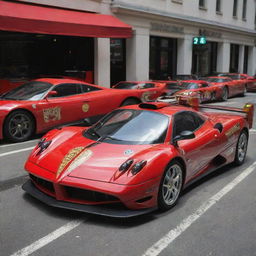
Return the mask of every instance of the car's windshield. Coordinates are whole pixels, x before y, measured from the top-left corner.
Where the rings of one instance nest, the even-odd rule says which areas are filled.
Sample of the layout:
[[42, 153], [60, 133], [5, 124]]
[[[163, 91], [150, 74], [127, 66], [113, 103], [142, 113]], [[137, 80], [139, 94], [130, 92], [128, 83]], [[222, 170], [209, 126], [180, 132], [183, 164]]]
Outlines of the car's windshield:
[[183, 82], [180, 84], [180, 87], [183, 89], [197, 89], [198, 88], [198, 84], [197, 83]]
[[219, 76], [224, 76], [229, 77], [234, 80], [239, 80], [240, 78], [241, 77], [237, 74], [224, 74]]
[[115, 144], [154, 144], [163, 143], [165, 139], [167, 131], [169, 121], [168, 117], [162, 114], [149, 111], [138, 110], [124, 109], [116, 110], [106, 116], [95, 125], [84, 132], [84, 136], [90, 139]]
[[221, 78], [207, 78], [206, 80], [209, 82], [217, 83], [221, 83], [231, 81], [229, 79]]
[[125, 82], [121, 82], [117, 84], [114, 86], [114, 88], [119, 89], [134, 89], [138, 88], [138, 84], [137, 83]]
[[167, 89], [179, 89], [180, 87], [179, 83], [167, 83], [166, 86]]
[[20, 100], [29, 100], [34, 101], [42, 99], [42, 98], [47, 91], [52, 87], [52, 84], [45, 82], [37, 81], [33, 81], [24, 84], [16, 88], [5, 94], [1, 97], [1, 99]]

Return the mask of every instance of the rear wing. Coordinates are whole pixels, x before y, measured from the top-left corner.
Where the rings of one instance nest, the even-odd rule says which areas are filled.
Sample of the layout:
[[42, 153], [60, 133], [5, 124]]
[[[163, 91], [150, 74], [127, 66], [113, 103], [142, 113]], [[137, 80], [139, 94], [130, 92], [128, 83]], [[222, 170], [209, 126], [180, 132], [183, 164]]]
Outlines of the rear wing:
[[249, 128], [252, 128], [253, 122], [254, 108], [254, 104], [252, 103], [246, 103], [243, 108], [230, 107], [213, 105], [199, 104], [199, 98], [197, 97], [177, 96], [162, 96], [157, 99], [157, 101], [168, 103], [176, 105], [183, 105], [191, 107], [196, 110], [203, 109], [207, 109], [220, 110], [245, 114], [245, 117], [248, 122]]

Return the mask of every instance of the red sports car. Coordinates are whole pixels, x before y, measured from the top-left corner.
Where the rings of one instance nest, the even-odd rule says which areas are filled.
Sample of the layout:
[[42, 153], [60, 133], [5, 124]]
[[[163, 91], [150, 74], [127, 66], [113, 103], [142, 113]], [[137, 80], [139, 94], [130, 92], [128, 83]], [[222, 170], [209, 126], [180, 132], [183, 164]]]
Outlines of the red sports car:
[[250, 76], [246, 74], [240, 74], [241, 79], [246, 80], [246, 90], [249, 92], [256, 92], [256, 76]]
[[64, 79], [48, 79], [44, 78], [31, 81], [5, 94], [0, 97], [0, 139], [5, 138], [15, 142], [23, 141], [28, 139], [35, 133], [41, 133], [58, 126], [69, 123], [76, 122], [85, 118], [99, 116], [107, 113], [118, 107], [125, 105], [136, 104], [146, 100], [145, 92], [138, 90], [127, 90], [111, 89], [74, 80]]
[[180, 105], [176, 103], [150, 102], [132, 106], [128, 106], [115, 110], [107, 115], [92, 127], [86, 129], [81, 127], [67, 127], [53, 130], [44, 136], [32, 152], [24, 166], [31, 178], [22, 186], [25, 191], [48, 205], [96, 214], [117, 217], [130, 217], [146, 213], [158, 209], [167, 210], [175, 205], [183, 188], [200, 177], [222, 166], [232, 162], [239, 165], [245, 161], [249, 132], [252, 125], [253, 111], [253, 104], [246, 104], [244, 109], [211, 106], [203, 106], [199, 109]]
[[169, 90], [169, 94], [167, 95], [182, 96], [186, 96], [193, 97], [197, 96], [199, 98], [200, 102], [200, 103], [218, 100], [223, 100], [223, 89], [218, 86], [212, 85], [207, 82], [208, 81], [200, 80], [187, 80], [183, 81], [180, 81], [180, 82], [177, 87]]
[[238, 80], [231, 80], [233, 79], [229, 77], [225, 77], [211, 76], [204, 79], [207, 81], [211, 84], [216, 86], [220, 86], [222, 89], [222, 96], [223, 100], [227, 100], [227, 98], [233, 97], [239, 95], [244, 95], [246, 90], [245, 84], [244, 82], [242, 83]]
[[140, 90], [143, 96], [141, 97], [145, 100], [144, 101], [154, 100], [158, 98], [159, 96], [163, 95], [165, 87], [165, 83], [152, 81], [121, 81], [113, 86], [112, 88], [117, 89], [124, 89], [128, 90], [129, 89], [136, 90]]

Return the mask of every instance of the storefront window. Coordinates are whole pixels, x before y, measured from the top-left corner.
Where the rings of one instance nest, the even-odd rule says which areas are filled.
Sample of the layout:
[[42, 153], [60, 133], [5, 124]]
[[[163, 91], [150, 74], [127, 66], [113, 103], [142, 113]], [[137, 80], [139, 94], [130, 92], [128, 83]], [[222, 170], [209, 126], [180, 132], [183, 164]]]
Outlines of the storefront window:
[[246, 73], [248, 72], [248, 64], [249, 50], [249, 46], [245, 46], [244, 49], [244, 65], [243, 72]]
[[238, 72], [239, 58], [239, 45], [235, 44], [231, 44], [230, 51], [230, 72]]
[[201, 76], [210, 75], [215, 73], [216, 72], [217, 64], [217, 53], [218, 43], [216, 42], [207, 42], [207, 44], [203, 45], [194, 45], [193, 48], [192, 69], [192, 73]]
[[111, 39], [110, 43], [111, 61], [111, 85], [113, 85], [121, 81], [125, 81], [126, 79], [126, 50], [125, 39]]
[[176, 75], [177, 51], [177, 39], [168, 38], [156, 37], [152, 37], [154, 36], [150, 37], [150, 71], [149, 75], [150, 79], [157, 79], [164, 80], [172, 77]]
[[93, 39], [91, 38], [60, 36], [23, 33], [9, 32], [0, 31], [0, 79], [25, 79], [29, 80], [40, 77], [51, 76], [57, 77], [72, 76], [79, 79], [84, 80], [87, 71], [93, 72], [94, 60], [94, 53]]

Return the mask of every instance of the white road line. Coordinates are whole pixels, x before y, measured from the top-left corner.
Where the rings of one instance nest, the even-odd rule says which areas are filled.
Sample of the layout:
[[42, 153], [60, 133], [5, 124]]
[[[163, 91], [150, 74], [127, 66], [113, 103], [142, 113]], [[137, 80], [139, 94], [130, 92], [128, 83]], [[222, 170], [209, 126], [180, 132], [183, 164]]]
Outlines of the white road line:
[[236, 186], [241, 182], [249, 175], [253, 172], [256, 167], [256, 160], [252, 165], [245, 170], [238, 176], [217, 193], [199, 207], [196, 211], [186, 218], [175, 228], [171, 230], [151, 247], [148, 249], [146, 251], [142, 256], [156, 256], [158, 255], [166, 248], [178, 237], [208, 210], [214, 205], [223, 197], [228, 193]]
[[0, 158], [1, 157], [9, 155], [18, 153], [26, 151], [32, 150], [35, 146], [27, 148], [11, 151], [9, 152], [7, 152], [0, 154]]
[[29, 245], [11, 255], [12, 256], [25, 256], [29, 255], [48, 244], [55, 240], [66, 233], [72, 230], [81, 224], [84, 220], [76, 220], [72, 221], [63, 226], [62, 226], [51, 233]]
[[37, 139], [28, 141], [24, 142], [10, 144], [2, 145], [1, 144], [0, 148], [3, 148], [13, 146], [17, 146], [29, 143], [30, 142], [35, 142], [39, 140]]

